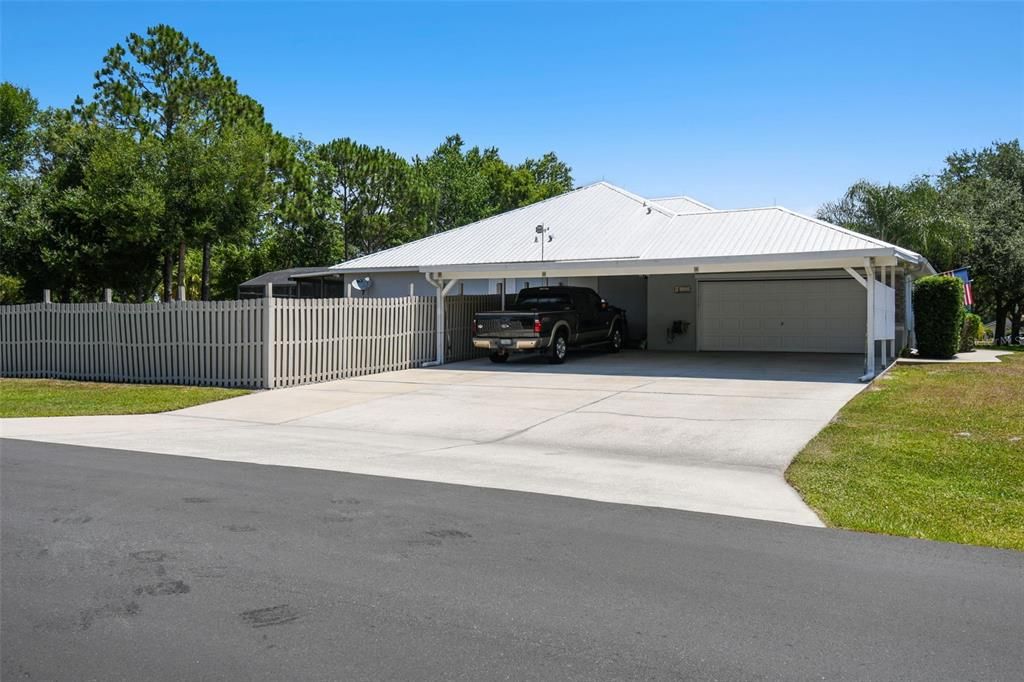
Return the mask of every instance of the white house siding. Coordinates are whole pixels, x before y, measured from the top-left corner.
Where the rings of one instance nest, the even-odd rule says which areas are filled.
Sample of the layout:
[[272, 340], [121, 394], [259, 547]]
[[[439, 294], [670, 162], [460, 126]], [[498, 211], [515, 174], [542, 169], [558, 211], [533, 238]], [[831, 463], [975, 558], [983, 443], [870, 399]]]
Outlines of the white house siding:
[[[677, 275], [652, 275], [647, 280], [647, 330], [648, 348], [655, 350], [696, 351], [697, 312], [696, 301], [697, 294], [696, 279], [693, 274], [679, 274]], [[677, 320], [690, 323], [686, 333], [671, 338], [669, 334], [672, 323]], [[676, 293], [676, 287], [689, 287], [689, 292]]]
[[[397, 271], [391, 272], [345, 274], [346, 295], [350, 297], [387, 298], [408, 296], [410, 283], [414, 286], [415, 296], [433, 296], [437, 291], [426, 280], [423, 273], [414, 271]], [[640, 278], [626, 277], [603, 277], [574, 278], [564, 277], [549, 277], [493, 279], [464, 279], [459, 281], [450, 293], [454, 295], [478, 295], [498, 293], [499, 284], [504, 283], [507, 294], [514, 294], [526, 287], [569, 285], [589, 287], [599, 291], [599, 281], [604, 282], [611, 280], [635, 280]], [[351, 286], [352, 281], [369, 276], [374, 284], [364, 292], [355, 290]], [[621, 288], [613, 288], [612, 291], [619, 292]]]
[[[410, 283], [414, 288], [414, 296], [434, 296], [435, 288], [425, 279], [423, 274], [418, 272], [374, 272], [372, 273], [348, 273], [344, 274], [346, 297], [385, 298], [404, 297], [409, 295]], [[363, 278], [369, 276], [373, 284], [367, 291], [358, 291], [352, 288], [351, 284], [354, 280]]]
[[565, 285], [572, 286], [589, 288], [597, 291], [599, 287], [599, 278], [595, 276], [591, 277], [577, 277], [559, 278], [559, 284], [564, 283]]
[[458, 295], [483, 295], [497, 292], [495, 291], [492, 292], [491, 280], [477, 280], [461, 280], [456, 286], [454, 292]]
[[[414, 296], [436, 296], [436, 288], [426, 281], [424, 274], [416, 271], [397, 271], [395, 272], [380, 272], [345, 275], [346, 297], [385, 298], [405, 297], [409, 295], [410, 285], [414, 286]], [[496, 283], [501, 280], [464, 280], [457, 283], [452, 295], [471, 295], [496, 293]], [[357, 291], [351, 287], [352, 281], [369, 276], [373, 285], [366, 291]]]

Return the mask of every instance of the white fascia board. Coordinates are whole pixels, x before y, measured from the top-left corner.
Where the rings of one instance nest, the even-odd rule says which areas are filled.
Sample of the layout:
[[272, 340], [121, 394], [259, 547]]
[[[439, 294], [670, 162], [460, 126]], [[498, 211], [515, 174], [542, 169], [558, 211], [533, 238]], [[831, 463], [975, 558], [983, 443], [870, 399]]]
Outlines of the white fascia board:
[[371, 266], [357, 267], [356, 266], [350, 267], [334, 266], [325, 271], [325, 273], [350, 274], [357, 274], [381, 272], [412, 272], [416, 273], [436, 270], [436, 268], [423, 268], [416, 266], [399, 266], [375, 267]]
[[[636, 258], [614, 259], [595, 261], [563, 261], [455, 264], [418, 266], [331, 268], [327, 272], [347, 275], [382, 272], [439, 273], [446, 279], [453, 277], [478, 279], [526, 276], [593, 276], [619, 274], [668, 274], [693, 272], [696, 267], [702, 272], [752, 271], [763, 265], [771, 265], [762, 269], [800, 269], [841, 268], [848, 265], [860, 267], [865, 256], [875, 257], [880, 265], [896, 265], [899, 261], [911, 262], [894, 253], [893, 248], [879, 248], [875, 249], [855, 250], [840, 253], [832, 251], [795, 254], [779, 254], [678, 259], [653, 259], [643, 260]], [[935, 273], [926, 259], [922, 264], [928, 271]]]
[[865, 257], [874, 257], [879, 264], [897, 264], [891, 248], [880, 248], [844, 252], [840, 255], [835, 252], [814, 252], [799, 254], [779, 254], [678, 259], [630, 259], [601, 261], [505, 263], [426, 266], [420, 271], [443, 273], [444, 277], [457, 276], [464, 278], [532, 277], [667, 274], [702, 272], [730, 272], [764, 270], [794, 270], [840, 268], [849, 265], [859, 266]]
[[830, 279], [843, 280], [850, 277], [844, 270], [835, 268], [828, 268], [824, 269], [772, 270], [749, 270], [738, 272], [699, 272], [694, 276], [698, 282], [713, 282], [738, 280], [742, 281], [757, 280], [806, 279], [813, 280]]

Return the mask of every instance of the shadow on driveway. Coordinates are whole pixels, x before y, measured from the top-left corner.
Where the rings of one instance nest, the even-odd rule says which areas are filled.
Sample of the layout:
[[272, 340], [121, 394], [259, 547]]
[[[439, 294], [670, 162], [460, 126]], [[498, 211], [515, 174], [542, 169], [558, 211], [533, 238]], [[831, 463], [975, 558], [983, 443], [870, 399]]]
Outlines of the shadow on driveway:
[[730, 352], [677, 352], [626, 350], [616, 354], [593, 350], [572, 350], [563, 365], [550, 364], [544, 356], [533, 354], [515, 355], [505, 364], [492, 363], [486, 358], [453, 363], [428, 369], [435, 372], [451, 371], [528, 372], [609, 376], [631, 376], [661, 378], [716, 378], [763, 381], [796, 381], [842, 383], [857, 383], [863, 372], [863, 356], [858, 354]]

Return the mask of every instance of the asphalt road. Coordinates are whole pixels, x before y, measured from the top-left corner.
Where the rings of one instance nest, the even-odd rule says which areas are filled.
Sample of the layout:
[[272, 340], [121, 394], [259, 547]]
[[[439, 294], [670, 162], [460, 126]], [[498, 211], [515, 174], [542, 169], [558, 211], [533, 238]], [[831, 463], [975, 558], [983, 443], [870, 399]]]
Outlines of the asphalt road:
[[662, 679], [1020, 679], [1024, 664], [1024, 554], [700, 514], [405, 480], [7, 440], [0, 451], [1, 572], [0, 639], [2, 679]]

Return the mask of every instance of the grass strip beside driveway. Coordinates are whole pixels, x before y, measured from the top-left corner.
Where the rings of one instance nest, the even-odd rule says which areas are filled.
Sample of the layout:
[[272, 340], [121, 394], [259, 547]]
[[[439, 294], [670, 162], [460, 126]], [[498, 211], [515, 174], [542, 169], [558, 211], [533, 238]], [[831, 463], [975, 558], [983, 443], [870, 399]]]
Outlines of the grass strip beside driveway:
[[0, 417], [31, 417], [142, 414], [173, 410], [247, 394], [249, 390], [221, 388], [166, 385], [120, 384], [40, 379], [0, 379]]
[[829, 526], [944, 541], [1024, 550], [1024, 351], [1002, 357], [999, 364], [897, 366], [844, 407], [833, 421], [808, 444], [789, 467], [786, 478]]

